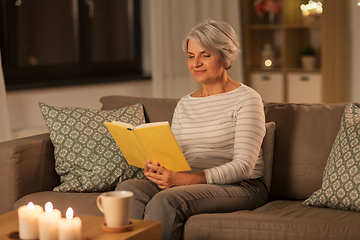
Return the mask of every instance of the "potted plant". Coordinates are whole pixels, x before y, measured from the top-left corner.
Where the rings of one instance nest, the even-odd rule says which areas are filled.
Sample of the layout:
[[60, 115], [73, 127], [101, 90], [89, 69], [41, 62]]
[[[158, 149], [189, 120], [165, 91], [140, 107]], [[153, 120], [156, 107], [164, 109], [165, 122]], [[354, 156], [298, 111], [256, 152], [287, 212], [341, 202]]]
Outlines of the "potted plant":
[[305, 69], [310, 70], [315, 68], [315, 51], [313, 47], [309, 45], [309, 46], [304, 47], [301, 52], [301, 57], [302, 67]]

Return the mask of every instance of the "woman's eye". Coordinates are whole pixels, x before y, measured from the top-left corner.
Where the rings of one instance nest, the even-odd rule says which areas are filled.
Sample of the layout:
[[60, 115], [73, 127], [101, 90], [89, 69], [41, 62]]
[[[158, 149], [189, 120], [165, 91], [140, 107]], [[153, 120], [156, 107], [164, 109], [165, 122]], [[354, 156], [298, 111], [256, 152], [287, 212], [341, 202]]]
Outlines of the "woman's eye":
[[190, 55], [188, 55], [188, 58], [194, 58], [194, 56]]
[[207, 54], [208, 55], [203, 55], [203, 57], [209, 58], [211, 56]]

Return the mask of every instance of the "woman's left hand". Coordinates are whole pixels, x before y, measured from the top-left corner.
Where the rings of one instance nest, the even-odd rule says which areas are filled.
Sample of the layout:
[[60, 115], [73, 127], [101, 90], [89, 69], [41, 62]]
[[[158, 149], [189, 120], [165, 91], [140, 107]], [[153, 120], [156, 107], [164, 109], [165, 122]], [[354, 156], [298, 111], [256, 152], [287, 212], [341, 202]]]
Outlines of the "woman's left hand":
[[145, 171], [145, 176], [151, 181], [155, 183], [162, 189], [167, 189], [172, 187], [176, 185], [174, 181], [176, 178], [177, 172], [174, 172], [170, 170], [165, 169], [164, 167], [159, 165], [159, 163], [155, 162], [156, 163], [152, 163], [149, 161], [146, 162]]
[[157, 162], [151, 163], [148, 159], [144, 167], [144, 173], [147, 178], [151, 181], [158, 185], [162, 189], [167, 189], [176, 186], [195, 184], [201, 184], [206, 183], [206, 178], [204, 172], [202, 171], [190, 173], [184, 172], [176, 172], [166, 169]]

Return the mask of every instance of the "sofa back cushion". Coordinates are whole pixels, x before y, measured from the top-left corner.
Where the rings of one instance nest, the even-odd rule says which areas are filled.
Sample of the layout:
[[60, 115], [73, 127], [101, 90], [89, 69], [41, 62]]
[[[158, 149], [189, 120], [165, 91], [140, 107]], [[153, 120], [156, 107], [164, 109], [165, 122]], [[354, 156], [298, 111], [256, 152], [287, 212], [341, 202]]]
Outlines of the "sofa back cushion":
[[179, 99], [161, 98], [134, 97], [126, 96], [119, 96], [105, 96], [100, 99], [100, 101], [102, 104], [102, 110], [109, 110], [116, 109], [132, 105], [139, 103], [142, 103], [144, 107], [144, 111], [146, 122], [151, 122], [168, 121], [171, 125], [174, 110]]
[[340, 125], [341, 119], [346, 103], [336, 104], [303, 104], [281, 103], [265, 103], [265, 107], [266, 121], [274, 121], [276, 125], [274, 149], [273, 171], [272, 178], [272, 186], [270, 194], [270, 200], [286, 199], [299, 200], [308, 198], [313, 192], [321, 187], [323, 173], [330, 152]]
[[[274, 121], [276, 125], [272, 176], [271, 183], [270, 200], [286, 199], [297, 200], [303, 200], [309, 197], [313, 192], [321, 187], [323, 173], [331, 149], [340, 126], [341, 118], [344, 110], [347, 103], [333, 104], [306, 104], [284, 103], [265, 103], [265, 108], [266, 122]], [[171, 124], [172, 115], [178, 101], [178, 99], [170, 99], [122, 96], [106, 96], [99, 99], [103, 105], [102, 109], [107, 110], [120, 108], [141, 102], [144, 105], [146, 122], [164, 121], [169, 121]]]

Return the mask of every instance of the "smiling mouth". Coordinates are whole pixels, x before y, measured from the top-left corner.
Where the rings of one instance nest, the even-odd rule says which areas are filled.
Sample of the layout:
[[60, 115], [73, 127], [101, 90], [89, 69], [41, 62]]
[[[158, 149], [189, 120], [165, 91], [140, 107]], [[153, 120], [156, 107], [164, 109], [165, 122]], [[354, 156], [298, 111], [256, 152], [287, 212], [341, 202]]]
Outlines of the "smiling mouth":
[[196, 75], [199, 75], [205, 72], [207, 70], [196, 70], [194, 71]]

